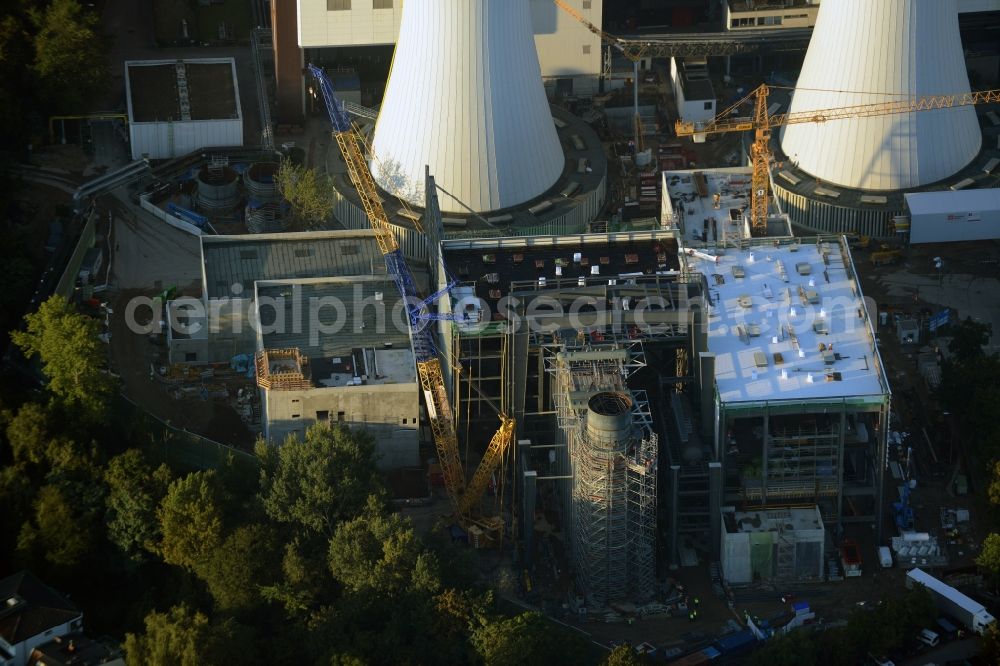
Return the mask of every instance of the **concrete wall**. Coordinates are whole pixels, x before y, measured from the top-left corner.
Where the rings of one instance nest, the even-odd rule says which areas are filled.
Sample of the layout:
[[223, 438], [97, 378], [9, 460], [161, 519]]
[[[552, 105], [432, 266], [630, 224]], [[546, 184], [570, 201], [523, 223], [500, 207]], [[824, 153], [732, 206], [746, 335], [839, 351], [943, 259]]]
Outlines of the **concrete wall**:
[[166, 159], [185, 155], [206, 146], [243, 146], [243, 128], [242, 119], [238, 119], [218, 120], [130, 123], [129, 128], [132, 159], [136, 160], [148, 155], [148, 159]]
[[375, 0], [349, 0], [350, 9], [330, 11], [328, 0], [298, 0], [298, 42], [301, 47], [380, 45], [393, 44], [396, 40], [402, 15], [403, 0], [391, 0], [392, 9], [374, 9]]
[[[549, 0], [530, 0], [535, 40], [542, 77], [550, 94], [556, 90], [556, 80], [572, 78], [572, 94], [582, 97], [598, 93], [602, 46], [600, 38]], [[594, 25], [602, 26], [603, 0], [566, 0], [570, 4]]]
[[[550, 0], [529, 0], [542, 79], [551, 84], [557, 79], [573, 78], [573, 94], [586, 95], [596, 93], [601, 69], [601, 40], [572, 17], [556, 7]], [[395, 44], [398, 35], [404, 0], [392, 0], [392, 9], [373, 9], [374, 0], [350, 0], [351, 10], [328, 11], [328, 0], [297, 0], [298, 10], [297, 29], [299, 46], [306, 48], [382, 45]], [[603, 0], [566, 0], [594, 25], [600, 26], [602, 21]]]
[[307, 391], [264, 391], [265, 408], [267, 417], [265, 435], [270, 442], [280, 443], [291, 433], [303, 434], [307, 428], [317, 422], [317, 412], [326, 411], [333, 422], [339, 421], [343, 412], [343, 422], [353, 428], [364, 428], [375, 438], [379, 469], [385, 470], [419, 465], [419, 392], [417, 383], [411, 383], [311, 389]]
[[675, 98], [678, 114], [681, 119], [692, 122], [701, 122], [713, 119], [716, 113], [716, 101], [715, 97], [703, 99], [689, 99], [685, 96], [682, 81], [683, 71], [680, 63], [677, 58], [670, 58], [671, 84]]

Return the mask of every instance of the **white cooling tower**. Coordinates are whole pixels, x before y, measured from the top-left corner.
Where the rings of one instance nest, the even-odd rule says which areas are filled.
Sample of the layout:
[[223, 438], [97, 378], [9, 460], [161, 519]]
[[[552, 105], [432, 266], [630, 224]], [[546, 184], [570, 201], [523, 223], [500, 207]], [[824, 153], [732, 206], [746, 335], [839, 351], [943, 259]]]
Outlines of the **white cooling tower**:
[[[790, 108], [794, 112], [868, 104], [902, 97], [970, 92], [959, 32], [956, 0], [823, 0]], [[974, 107], [965, 107], [785, 126], [780, 144], [787, 157], [804, 171], [829, 183], [867, 190], [899, 190], [935, 182], [958, 172], [980, 152], [981, 134]]]
[[[438, 185], [478, 213], [517, 205], [543, 193], [557, 181], [566, 163], [543, 88], [529, 10], [529, 0], [406, 0], [388, 85], [374, 133], [372, 171], [376, 181], [384, 188], [422, 207], [425, 165], [429, 165]], [[467, 213], [467, 209], [442, 192], [439, 198], [442, 211]]]

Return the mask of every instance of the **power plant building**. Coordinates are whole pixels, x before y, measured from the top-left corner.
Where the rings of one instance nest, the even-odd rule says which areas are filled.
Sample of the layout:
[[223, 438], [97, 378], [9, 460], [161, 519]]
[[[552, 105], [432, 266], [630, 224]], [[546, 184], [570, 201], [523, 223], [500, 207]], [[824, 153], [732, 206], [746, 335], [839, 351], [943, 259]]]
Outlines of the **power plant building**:
[[180, 156], [205, 147], [243, 146], [243, 119], [234, 58], [204, 58], [200, 59], [125, 61], [125, 83], [131, 159], [165, 159]]
[[371, 230], [217, 236], [201, 235], [202, 298], [179, 298], [166, 303], [167, 343], [171, 362], [202, 366], [227, 362], [244, 369], [261, 391], [261, 422], [265, 438], [279, 444], [289, 435], [301, 435], [317, 421], [367, 428], [375, 439], [379, 467], [386, 470], [418, 465], [420, 395], [414, 356], [406, 329], [401, 299], [386, 271], [374, 234]]

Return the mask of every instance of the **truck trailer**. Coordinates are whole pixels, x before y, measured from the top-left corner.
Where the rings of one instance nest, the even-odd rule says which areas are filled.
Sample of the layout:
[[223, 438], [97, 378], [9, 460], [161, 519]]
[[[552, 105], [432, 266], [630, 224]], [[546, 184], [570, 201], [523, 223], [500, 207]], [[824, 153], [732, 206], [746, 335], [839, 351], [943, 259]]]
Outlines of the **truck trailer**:
[[922, 585], [928, 590], [934, 600], [937, 607], [976, 633], [982, 635], [995, 620], [983, 605], [957, 590], [918, 568], [914, 568], [907, 573], [906, 582], [907, 587], [911, 589], [917, 584]]

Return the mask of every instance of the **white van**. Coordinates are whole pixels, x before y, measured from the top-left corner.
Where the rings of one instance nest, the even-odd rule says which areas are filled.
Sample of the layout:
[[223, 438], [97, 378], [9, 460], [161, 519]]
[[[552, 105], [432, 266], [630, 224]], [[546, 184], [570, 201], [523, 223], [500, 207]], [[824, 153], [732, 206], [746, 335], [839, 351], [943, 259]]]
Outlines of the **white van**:
[[936, 647], [939, 643], [939, 635], [935, 632], [928, 629], [921, 629], [920, 633], [917, 635], [917, 639], [929, 647]]

